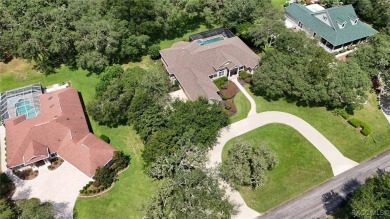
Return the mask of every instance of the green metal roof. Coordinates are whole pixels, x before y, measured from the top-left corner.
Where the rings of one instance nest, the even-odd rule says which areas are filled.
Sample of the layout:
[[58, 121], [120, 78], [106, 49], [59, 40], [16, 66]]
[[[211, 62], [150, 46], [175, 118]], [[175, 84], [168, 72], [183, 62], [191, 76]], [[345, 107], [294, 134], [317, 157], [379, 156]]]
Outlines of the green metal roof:
[[[290, 16], [294, 18], [302, 23], [310, 29], [325, 39], [333, 45], [336, 46], [351, 42], [353, 41], [376, 34], [379, 31], [377, 31], [365, 23], [359, 20], [354, 26], [351, 21], [358, 18], [352, 6], [353, 5], [348, 5], [330, 8], [322, 11], [314, 12], [311, 11], [303, 5], [293, 3], [285, 8], [285, 12]], [[322, 21], [318, 18], [313, 15], [322, 14], [327, 15], [330, 25], [329, 25]], [[344, 29], [339, 27], [339, 23], [345, 23]]]

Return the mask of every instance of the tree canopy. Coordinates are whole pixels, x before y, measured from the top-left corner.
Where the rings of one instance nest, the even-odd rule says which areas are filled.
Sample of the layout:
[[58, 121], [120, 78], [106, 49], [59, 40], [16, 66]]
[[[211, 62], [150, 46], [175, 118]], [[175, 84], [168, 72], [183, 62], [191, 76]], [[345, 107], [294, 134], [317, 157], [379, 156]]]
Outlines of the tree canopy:
[[346, 62], [336, 61], [332, 54], [327, 53], [324, 49], [316, 45], [315, 40], [308, 39], [304, 32], [281, 31], [274, 43], [274, 51], [267, 52], [263, 57], [259, 67], [254, 72], [252, 90], [255, 94], [263, 96], [268, 99], [275, 100], [284, 97], [305, 105], [318, 106], [326, 106], [331, 108], [348, 106], [354, 108], [359, 107], [365, 102], [366, 98], [365, 92], [370, 88], [370, 81], [368, 76], [360, 67], [357, 63], [352, 60]]
[[251, 143], [245, 142], [236, 142], [233, 146], [228, 152], [228, 156], [220, 168], [222, 177], [229, 182], [235, 184], [245, 186], [251, 186], [254, 188], [260, 187], [266, 183], [266, 170], [269, 170], [273, 168], [278, 164], [278, 160], [277, 156], [264, 145], [256, 146], [254, 147]]
[[20, 210], [17, 210], [18, 214], [18, 218], [23, 219], [54, 219], [54, 213], [53, 204], [49, 202], [42, 202], [38, 199], [36, 198], [32, 198], [30, 199], [25, 199], [17, 200], [16, 202], [17, 208]]
[[207, 172], [198, 169], [190, 172], [181, 172], [171, 179], [164, 180], [154, 196], [149, 202], [146, 212], [146, 218], [216, 218], [229, 218], [236, 213], [235, 205], [229, 202], [225, 194], [224, 189], [219, 187], [218, 181]]
[[349, 215], [354, 218], [370, 219], [377, 218], [387, 218], [389, 213], [388, 211], [390, 208], [390, 173], [386, 172], [384, 173], [380, 173], [375, 176], [371, 178], [366, 179], [365, 184], [351, 193], [347, 201], [346, 208]]

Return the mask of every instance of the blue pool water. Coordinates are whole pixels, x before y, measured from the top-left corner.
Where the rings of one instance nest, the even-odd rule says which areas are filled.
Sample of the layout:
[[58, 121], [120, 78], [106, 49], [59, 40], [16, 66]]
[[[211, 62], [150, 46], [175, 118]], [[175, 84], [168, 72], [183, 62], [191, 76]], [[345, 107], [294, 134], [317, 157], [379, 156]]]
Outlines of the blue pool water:
[[224, 37], [215, 37], [217, 38], [213, 38], [208, 40], [201, 41], [203, 40], [198, 40], [197, 43], [199, 43], [201, 45], [205, 45], [209, 44], [223, 40], [224, 40]]
[[34, 107], [32, 107], [29, 101], [21, 99], [15, 104], [16, 108], [16, 114], [17, 116], [24, 115], [26, 116], [26, 119], [28, 119], [36, 116], [36, 112]]

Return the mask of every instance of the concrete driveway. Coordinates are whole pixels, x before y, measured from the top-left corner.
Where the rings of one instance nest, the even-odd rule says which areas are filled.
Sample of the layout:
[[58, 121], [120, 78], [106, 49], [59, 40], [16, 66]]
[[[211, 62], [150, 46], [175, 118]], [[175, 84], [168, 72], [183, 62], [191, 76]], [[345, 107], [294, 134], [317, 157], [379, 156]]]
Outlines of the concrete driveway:
[[17, 199], [38, 198], [42, 201], [49, 201], [53, 202], [56, 214], [56, 218], [65, 219], [73, 218], [73, 208], [79, 193], [79, 190], [92, 179], [87, 176], [69, 163], [65, 161], [60, 167], [53, 171], [48, 170], [46, 165], [39, 168], [39, 173], [38, 177], [32, 180], [21, 180], [15, 176], [8, 170], [7, 173], [13, 180], [16, 186], [16, 190], [12, 198], [12, 199], [17, 200]]

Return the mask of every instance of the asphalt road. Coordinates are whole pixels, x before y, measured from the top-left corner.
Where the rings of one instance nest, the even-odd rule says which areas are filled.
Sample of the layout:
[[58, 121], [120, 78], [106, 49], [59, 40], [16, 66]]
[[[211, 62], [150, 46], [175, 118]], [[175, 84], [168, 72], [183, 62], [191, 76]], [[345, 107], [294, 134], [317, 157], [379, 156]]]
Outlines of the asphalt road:
[[273, 209], [258, 217], [260, 219], [286, 219], [291, 218], [298, 219], [302, 218], [306, 219], [311, 218], [324, 218], [327, 213], [329, 214], [338, 207], [349, 193], [360, 186], [365, 179], [373, 175], [379, 170], [383, 170], [390, 171], [390, 149], [381, 154], [355, 167], [336, 176], [322, 184], [308, 191]]

